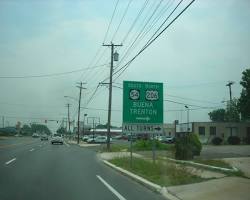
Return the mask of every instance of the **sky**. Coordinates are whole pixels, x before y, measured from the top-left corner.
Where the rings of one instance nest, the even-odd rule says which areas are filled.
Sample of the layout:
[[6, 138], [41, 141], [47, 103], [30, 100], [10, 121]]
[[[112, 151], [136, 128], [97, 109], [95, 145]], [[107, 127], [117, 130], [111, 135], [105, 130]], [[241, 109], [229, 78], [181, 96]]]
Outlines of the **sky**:
[[[111, 43], [124, 45], [115, 49], [119, 54], [119, 61], [114, 63], [114, 80], [111, 124], [118, 126], [122, 126], [122, 84], [124, 80], [135, 81], [160, 82], [164, 84], [164, 115], [164, 123], [173, 123], [174, 119], [184, 123], [187, 119], [184, 104], [190, 105], [190, 121], [209, 121], [208, 113], [214, 109], [225, 108], [225, 101], [229, 100], [229, 91], [226, 85], [228, 81], [234, 81], [232, 88], [233, 97], [239, 98], [242, 88], [240, 82], [243, 71], [250, 67], [250, 11], [250, 0], [220, 0], [216, 1], [204, 0], [197, 0], [165, 31], [127, 67], [125, 71], [119, 76], [119, 69], [123, 66], [138, 53], [177, 5], [180, 1], [174, 0], [72, 0], [0, 0], [0, 116], [4, 118], [5, 126], [14, 126], [19, 120], [22, 124], [39, 123], [46, 124], [53, 132], [59, 127], [67, 116], [67, 110], [66, 103], [70, 104], [70, 119], [76, 121], [79, 92], [78, 83], [82, 81], [85, 89], [82, 90], [81, 117], [85, 114], [89, 117], [98, 117], [103, 124], [107, 123], [108, 93], [107, 85], [99, 85], [100, 82], [108, 83], [110, 64], [110, 48], [102, 45]], [[191, 1], [184, 0], [168, 19], [160, 31], [169, 24]], [[4, 125], [1, 119], [0, 126]]]

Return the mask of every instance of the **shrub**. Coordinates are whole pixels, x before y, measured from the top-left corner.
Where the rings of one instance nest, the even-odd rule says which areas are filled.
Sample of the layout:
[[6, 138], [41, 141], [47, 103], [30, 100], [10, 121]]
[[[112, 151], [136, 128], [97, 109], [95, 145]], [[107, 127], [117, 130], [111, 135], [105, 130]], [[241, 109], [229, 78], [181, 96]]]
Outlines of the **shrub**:
[[228, 142], [228, 143], [232, 145], [236, 145], [240, 144], [240, 140], [241, 141], [239, 137], [237, 136], [230, 136], [230, 138], [229, 136], [227, 140]]
[[197, 135], [198, 134], [194, 134], [192, 133], [190, 134], [189, 135], [189, 140], [192, 146], [192, 149], [193, 155], [197, 155], [196, 156], [200, 155], [200, 153], [202, 149], [202, 145]]
[[220, 145], [221, 144], [223, 140], [219, 137], [214, 137], [212, 140], [212, 144], [216, 145]]
[[175, 146], [175, 158], [177, 159], [186, 160], [193, 159], [193, 156], [196, 155], [200, 155], [200, 154], [202, 147], [201, 143], [197, 135], [192, 133], [193, 134], [189, 134], [186, 136], [184, 136], [177, 138]]
[[250, 144], [250, 137], [246, 137], [245, 139], [244, 137], [244, 144]]
[[[134, 149], [139, 151], [148, 150], [152, 150], [153, 140], [137, 140], [134, 146], [132, 147], [136, 148]], [[155, 149], [158, 150], [168, 150], [169, 146], [166, 144], [164, 144], [160, 142], [157, 140], [155, 140]]]

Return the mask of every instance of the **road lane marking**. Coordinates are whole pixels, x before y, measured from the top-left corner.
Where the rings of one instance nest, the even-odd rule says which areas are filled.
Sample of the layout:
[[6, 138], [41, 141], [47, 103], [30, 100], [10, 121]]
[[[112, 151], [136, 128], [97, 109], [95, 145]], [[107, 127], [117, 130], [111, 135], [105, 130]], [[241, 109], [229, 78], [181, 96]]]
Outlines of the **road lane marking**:
[[16, 158], [14, 158], [10, 160], [5, 163], [7, 165], [16, 160]]
[[98, 175], [96, 175], [99, 180], [114, 194], [118, 197], [119, 200], [127, 200], [118, 192], [110, 185], [102, 178]]
[[32, 149], [28, 150], [32, 152], [33, 151], [34, 151], [33, 147]]

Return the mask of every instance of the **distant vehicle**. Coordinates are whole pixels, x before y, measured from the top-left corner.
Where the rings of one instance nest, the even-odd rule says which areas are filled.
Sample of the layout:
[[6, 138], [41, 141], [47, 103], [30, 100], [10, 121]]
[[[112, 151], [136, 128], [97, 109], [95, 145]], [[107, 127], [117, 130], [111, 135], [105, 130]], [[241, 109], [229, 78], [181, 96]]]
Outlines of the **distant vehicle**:
[[175, 142], [175, 138], [171, 136], [161, 136], [157, 139], [161, 142], [166, 143], [174, 143]]
[[33, 133], [32, 136], [34, 138], [39, 138], [39, 134], [35, 133]]
[[86, 142], [89, 138], [89, 136], [88, 135], [84, 135], [82, 138], [82, 140]]
[[52, 136], [51, 143], [52, 144], [57, 144], [55, 143], [63, 144], [63, 139], [61, 134], [55, 134]]
[[95, 143], [106, 143], [107, 141], [107, 137], [105, 136], [99, 136], [95, 138]]
[[95, 143], [95, 138], [99, 136], [97, 135], [89, 135], [87, 141], [87, 143]]
[[174, 143], [175, 141], [175, 137], [170, 136], [166, 136], [166, 143]]
[[48, 140], [48, 135], [42, 135], [41, 137], [41, 141]]
[[[107, 143], [107, 136], [97, 136], [95, 139], [95, 143]], [[110, 142], [112, 142], [112, 138], [110, 136]]]

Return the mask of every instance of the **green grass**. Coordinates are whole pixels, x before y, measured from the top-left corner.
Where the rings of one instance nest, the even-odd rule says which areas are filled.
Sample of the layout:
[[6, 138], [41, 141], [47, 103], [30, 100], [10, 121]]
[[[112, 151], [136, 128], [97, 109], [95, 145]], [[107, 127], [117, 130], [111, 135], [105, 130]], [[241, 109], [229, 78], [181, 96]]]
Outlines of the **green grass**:
[[177, 169], [176, 165], [167, 162], [159, 161], [158, 161], [154, 164], [153, 162], [146, 160], [138, 158], [133, 158], [132, 165], [132, 167], [130, 167], [130, 158], [123, 157], [125, 158], [116, 158], [109, 161], [117, 166], [118, 166], [134, 173], [150, 181], [160, 185], [163, 186], [178, 185], [194, 183], [204, 181], [202, 180], [207, 180], [189, 173], [186, 169], [185, 167], [178, 167]]
[[214, 166], [217, 167], [232, 169], [231, 165], [226, 162], [222, 160], [211, 160], [213, 159], [205, 160], [200, 160], [196, 159], [198, 160], [194, 160], [194, 162], [203, 164], [208, 165]]
[[128, 149], [125, 145], [111, 144], [110, 146], [110, 150], [108, 151], [107, 147], [106, 145], [102, 145], [100, 149], [100, 152], [118, 152], [128, 151]]
[[[153, 145], [153, 141], [151, 140], [137, 140], [133, 145], [133, 151], [152, 151]], [[155, 150], [168, 150], [172, 151], [173, 147], [173, 145], [169, 144], [165, 144], [160, 142], [156, 140], [155, 141]]]

